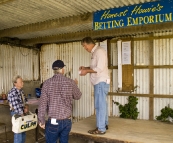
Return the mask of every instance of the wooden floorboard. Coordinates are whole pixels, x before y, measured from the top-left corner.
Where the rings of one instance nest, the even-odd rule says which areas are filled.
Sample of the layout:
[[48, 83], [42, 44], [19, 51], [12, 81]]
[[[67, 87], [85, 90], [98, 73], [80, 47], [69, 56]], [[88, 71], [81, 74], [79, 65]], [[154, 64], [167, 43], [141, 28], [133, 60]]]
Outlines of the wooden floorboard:
[[92, 135], [86, 132], [91, 129], [94, 129], [96, 126], [96, 121], [95, 116], [92, 116], [85, 119], [75, 123], [72, 126], [71, 134], [89, 140], [100, 142], [123, 143], [173, 143], [173, 124], [171, 123], [165, 123], [157, 121], [140, 120], [124, 119], [116, 117], [110, 117], [109, 120], [109, 128], [106, 133], [107, 134], [101, 135]]

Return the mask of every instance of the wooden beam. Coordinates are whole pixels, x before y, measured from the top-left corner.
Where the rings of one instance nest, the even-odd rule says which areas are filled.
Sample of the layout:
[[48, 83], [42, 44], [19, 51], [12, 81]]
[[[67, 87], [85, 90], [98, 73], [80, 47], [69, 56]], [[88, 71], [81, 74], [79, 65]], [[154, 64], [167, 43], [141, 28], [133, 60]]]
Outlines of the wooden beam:
[[147, 97], [160, 98], [173, 98], [173, 95], [166, 95], [152, 94], [142, 94], [128, 93], [122, 93], [118, 92], [120, 93], [113, 92], [109, 92], [108, 95], [111, 96], [130, 96], [143, 97]]
[[[147, 40], [151, 41], [160, 39], [164, 39], [173, 38], [173, 34], [169, 35], [157, 36], [152, 36], [144, 37], [134, 38], [134, 41], [140, 41]], [[127, 39], [131, 39], [129, 38], [127, 38]], [[126, 38], [125, 38], [125, 39], [126, 39]]]
[[13, 0], [0, 0], [0, 5], [4, 4], [8, 2], [15, 1]]
[[162, 68], [173, 68], [173, 65], [150, 65], [152, 66], [146, 65], [138, 65], [134, 66], [134, 69], [149, 69]]
[[[109, 30], [103, 30], [91, 31], [93, 30], [88, 31], [72, 33], [57, 35], [48, 36], [44, 37], [40, 37], [31, 39], [25, 39], [21, 41], [23, 45], [24, 44], [29, 44], [48, 43], [58, 43], [67, 42], [78, 41], [82, 39], [82, 37], [90, 36], [94, 39], [97, 39], [103, 37], [117, 37], [125, 35], [133, 35], [143, 33], [150, 33], [160, 31], [172, 30], [173, 28], [173, 22], [167, 22], [165, 23], [153, 24], [138, 26], [133, 26], [121, 28], [116, 28]], [[163, 38], [173, 38], [173, 35], [168, 35], [166, 36], [157, 36], [156, 38], [160, 39]], [[146, 39], [150, 40], [151, 37], [142, 37], [141, 39]], [[134, 41], [139, 39], [135, 39], [134, 37]], [[153, 38], [155, 38], [154, 36]], [[128, 37], [127, 39], [129, 39]]]
[[111, 59], [111, 44], [110, 40], [107, 40], [108, 44], [107, 42], [107, 48], [108, 46], [107, 50], [108, 62], [108, 67], [110, 67], [112, 62]]
[[67, 27], [80, 25], [81, 26], [88, 23], [92, 23], [92, 17], [93, 17], [92, 13], [87, 13], [85, 14], [76, 16], [72, 16], [59, 19], [55, 19], [42, 22], [31, 24], [25, 25], [18, 27], [11, 28], [3, 30], [0, 30], [0, 37], [12, 37], [14, 34], [16, 38], [17, 36], [17, 35], [30, 33], [34, 33], [39, 31], [43, 31], [46, 30], [46, 31], [54, 29]]
[[[159, 36], [151, 36], [151, 35], [147, 37], [141, 37], [133, 38], [134, 41], [138, 41], [149, 40], [150, 41], [160, 39], [164, 39], [173, 38], [173, 34], [169, 35], [165, 35]], [[121, 37], [121, 40], [126, 41], [130, 41], [133, 39], [130, 37], [124, 38], [126, 37]], [[116, 43], [118, 40], [118, 38], [111, 40], [111, 43]]]
[[92, 136], [89, 134], [85, 134], [72, 132], [70, 134], [73, 136], [86, 140], [92, 140], [88, 142], [91, 143], [107, 143], [105, 142], [110, 143], [134, 143], [132, 142], [126, 141], [122, 141], [117, 139], [105, 138], [104, 136], [92, 135]]
[[[112, 62], [111, 59], [111, 44], [110, 40], [107, 40], [107, 49], [108, 63], [108, 67], [110, 67]], [[111, 70], [110, 75], [110, 91], [113, 91], [113, 70]], [[109, 104], [110, 102], [110, 115], [113, 116], [113, 102], [112, 104], [113, 97], [110, 97], [109, 101], [110, 100]]]
[[[154, 91], [153, 92], [154, 88], [153, 90], [154, 86], [154, 70], [153, 68], [149, 68], [149, 94], [153, 95]], [[149, 99], [149, 120], [153, 120], [154, 118], [154, 100], [152, 95]], [[150, 45], [149, 50], [149, 62], [150, 66], [153, 66], [153, 61], [154, 55], [153, 51], [154, 49], [153, 45], [153, 41], [154, 40], [150, 41], [150, 43], [149, 47]]]
[[131, 96], [144, 97], [151, 97], [153, 95], [147, 94], [142, 94], [128, 93], [123, 93], [117, 92], [119, 93], [113, 92], [109, 92], [108, 95], [113, 96]]
[[118, 69], [118, 66], [109, 66], [111, 67], [107, 67], [110, 69]]
[[[173, 68], [173, 65], [158, 65], [154, 66], [153, 64], [153, 66], [145, 65], [137, 65], [133, 67], [135, 68], [133, 69], [150, 69], [163, 68], [161, 69], [166, 68], [170, 68], [168, 69]], [[118, 66], [109, 66], [111, 67], [107, 67], [110, 69], [118, 69]]]

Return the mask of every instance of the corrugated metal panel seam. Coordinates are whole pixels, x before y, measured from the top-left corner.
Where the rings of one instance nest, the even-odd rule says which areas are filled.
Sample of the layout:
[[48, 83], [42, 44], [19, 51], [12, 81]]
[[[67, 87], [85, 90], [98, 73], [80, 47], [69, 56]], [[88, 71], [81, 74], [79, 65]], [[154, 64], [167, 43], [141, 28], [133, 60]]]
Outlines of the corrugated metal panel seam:
[[[8, 92], [12, 87], [12, 80], [13, 76], [18, 75], [22, 76], [23, 80], [38, 80], [39, 76], [39, 73], [38, 54], [32, 54], [36, 51], [29, 49], [17, 47], [12, 47], [8, 45], [0, 45], [0, 53], [1, 58], [0, 62], [1, 68], [0, 77], [2, 77], [0, 83], [1, 83], [0, 92], [1, 94], [3, 88], [5, 92]], [[32, 68], [35, 67], [34, 69]]]

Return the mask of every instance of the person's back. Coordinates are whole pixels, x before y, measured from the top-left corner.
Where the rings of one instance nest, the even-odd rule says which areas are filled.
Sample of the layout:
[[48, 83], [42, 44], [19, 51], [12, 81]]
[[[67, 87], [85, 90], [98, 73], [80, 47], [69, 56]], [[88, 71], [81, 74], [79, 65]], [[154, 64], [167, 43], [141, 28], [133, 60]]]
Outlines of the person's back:
[[72, 101], [73, 99], [77, 100], [80, 99], [81, 95], [81, 93], [77, 87], [76, 83], [71, 79], [66, 77], [61, 74], [55, 74], [53, 77], [45, 81], [42, 90], [40, 102], [41, 100], [42, 105], [40, 111], [44, 111], [46, 110], [42, 107], [46, 107], [42, 104], [47, 104], [46, 101], [48, 102], [48, 108], [49, 106], [48, 113], [48, 117], [59, 119], [63, 119], [71, 116], [72, 106]]
[[[80, 99], [80, 98], [82, 94], [74, 81], [64, 76], [64, 69], [63, 67], [65, 66], [63, 62], [59, 60], [58, 60], [53, 63], [52, 67], [55, 73], [53, 77], [45, 81], [42, 88], [41, 94], [38, 111], [39, 125], [43, 128], [45, 127], [46, 131], [46, 143], [52, 143], [57, 142], [58, 138], [59, 139], [61, 143], [68, 143], [68, 136], [71, 129], [72, 122], [71, 124], [72, 103], [73, 99], [77, 100]], [[48, 120], [45, 125], [45, 118], [46, 112], [47, 110]]]

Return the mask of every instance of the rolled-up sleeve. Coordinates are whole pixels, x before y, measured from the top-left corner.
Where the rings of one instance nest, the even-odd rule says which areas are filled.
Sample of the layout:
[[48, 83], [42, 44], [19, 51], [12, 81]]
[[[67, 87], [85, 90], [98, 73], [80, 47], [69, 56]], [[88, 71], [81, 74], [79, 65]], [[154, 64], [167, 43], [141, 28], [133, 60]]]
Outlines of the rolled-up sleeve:
[[82, 94], [80, 90], [74, 81], [72, 81], [72, 86], [73, 90], [72, 88], [73, 92], [72, 95], [73, 93], [73, 99], [78, 100], [81, 98]]
[[39, 123], [40, 121], [43, 125], [45, 122], [45, 116], [47, 109], [47, 104], [48, 106], [47, 99], [48, 101], [47, 90], [47, 84], [46, 81], [43, 85], [41, 92], [41, 96], [39, 102], [38, 111], [38, 115]]

